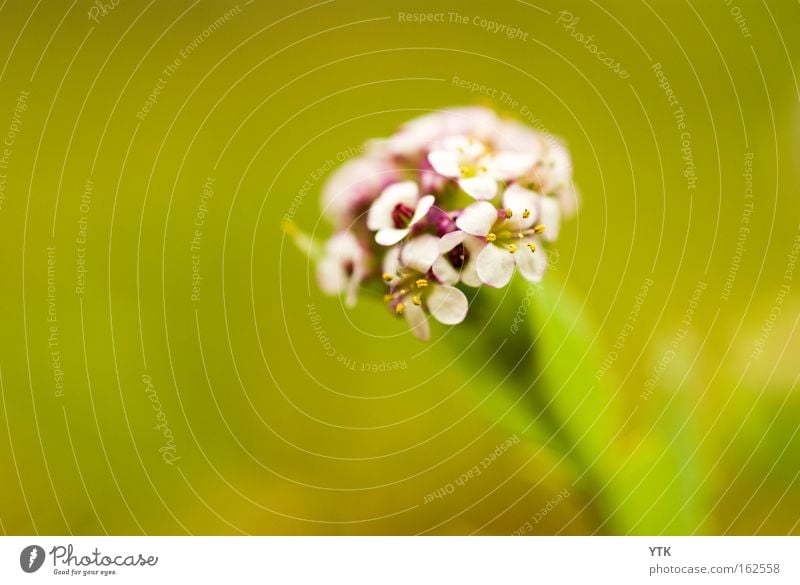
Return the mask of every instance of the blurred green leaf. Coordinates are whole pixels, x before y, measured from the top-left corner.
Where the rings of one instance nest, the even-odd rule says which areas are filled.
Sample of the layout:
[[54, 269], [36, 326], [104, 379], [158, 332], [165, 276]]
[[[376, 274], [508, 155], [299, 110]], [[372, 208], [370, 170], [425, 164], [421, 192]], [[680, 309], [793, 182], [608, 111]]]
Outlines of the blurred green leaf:
[[602, 532], [652, 534], [667, 530], [676, 534], [702, 530], [702, 519], [696, 501], [702, 497], [700, 478], [693, 459], [687, 456], [692, 441], [683, 422], [687, 420], [690, 406], [673, 400], [659, 430], [669, 428], [675, 433], [668, 438], [652, 430], [648, 424], [642, 427], [638, 416], [640, 396], [623, 394], [609, 377], [597, 375], [601, 365], [596, 350], [602, 339], [585, 315], [585, 308], [567, 286], [554, 275], [549, 275], [532, 296], [533, 318], [525, 321], [535, 342], [535, 364], [540, 377], [535, 390], [547, 401], [548, 419], [561, 421], [562, 442], [569, 445], [567, 453], [579, 470], [577, 486], [596, 497], [607, 523], [601, 527]]

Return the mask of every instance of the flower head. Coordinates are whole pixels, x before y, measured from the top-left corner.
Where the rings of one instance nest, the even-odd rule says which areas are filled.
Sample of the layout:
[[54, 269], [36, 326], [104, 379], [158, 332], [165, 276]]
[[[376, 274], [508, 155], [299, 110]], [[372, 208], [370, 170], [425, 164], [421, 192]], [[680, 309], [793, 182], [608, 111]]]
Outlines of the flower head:
[[[384, 297], [390, 312], [405, 318], [416, 336], [426, 340], [430, 335], [430, 318], [450, 326], [462, 322], [467, 315], [469, 303], [463, 287], [504, 287], [516, 272], [533, 283], [542, 279], [548, 265], [544, 248], [557, 238], [561, 217], [573, 211], [576, 198], [572, 182], [572, 164], [565, 146], [556, 139], [512, 120], [502, 119], [486, 108], [470, 107], [433, 112], [406, 123], [390, 138], [369, 142], [363, 155], [349, 161], [331, 176], [323, 190], [323, 209], [338, 230], [320, 253], [308, 237], [293, 231], [298, 247], [320, 257], [316, 270], [321, 289], [330, 294], [345, 293], [348, 306], [354, 304], [361, 287], [388, 287]], [[473, 199], [464, 207], [462, 191]]]
[[410, 240], [401, 247], [392, 248], [387, 254], [384, 261], [384, 279], [390, 288], [386, 298], [387, 302], [395, 314], [405, 316], [412, 331], [418, 337], [424, 340], [429, 338], [430, 329], [427, 319], [427, 312], [442, 324], [453, 325], [460, 323], [466, 316], [468, 309], [468, 300], [462, 291], [451, 285], [457, 282], [452, 280], [440, 280], [431, 269], [440, 256], [438, 239], [433, 236], [425, 235]]

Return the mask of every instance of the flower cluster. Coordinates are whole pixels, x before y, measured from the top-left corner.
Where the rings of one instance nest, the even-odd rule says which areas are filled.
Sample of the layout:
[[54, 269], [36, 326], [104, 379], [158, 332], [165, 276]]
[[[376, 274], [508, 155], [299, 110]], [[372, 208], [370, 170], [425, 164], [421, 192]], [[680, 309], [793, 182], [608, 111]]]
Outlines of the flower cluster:
[[443, 324], [461, 323], [468, 311], [468, 301], [461, 287], [504, 287], [516, 271], [527, 280], [538, 283], [547, 268], [547, 257], [539, 247], [557, 238], [561, 216], [573, 212], [575, 204], [569, 155], [563, 144], [514, 120], [505, 119], [482, 107], [466, 107], [431, 113], [410, 121], [389, 138], [370, 142], [362, 155], [345, 163], [327, 180], [322, 193], [322, 209], [337, 231], [326, 243], [316, 268], [320, 287], [329, 294], [345, 294], [348, 306], [355, 304], [360, 289], [380, 283], [391, 313], [404, 316], [415, 334], [424, 340], [429, 337], [428, 313]]

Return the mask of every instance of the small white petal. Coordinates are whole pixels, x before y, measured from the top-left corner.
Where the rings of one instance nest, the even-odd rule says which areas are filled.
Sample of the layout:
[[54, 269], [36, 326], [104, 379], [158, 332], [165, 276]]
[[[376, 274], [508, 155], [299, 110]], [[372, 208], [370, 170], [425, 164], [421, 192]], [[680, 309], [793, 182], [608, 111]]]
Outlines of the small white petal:
[[560, 210], [558, 200], [550, 197], [540, 197], [540, 216], [538, 222], [545, 226], [545, 230], [541, 236], [548, 241], [555, 241], [558, 237], [560, 225]]
[[462, 144], [460, 152], [462, 152], [464, 157], [469, 160], [475, 160], [482, 156], [486, 153], [486, 146], [480, 141], [473, 139], [466, 139], [466, 142]]
[[469, 237], [463, 241], [468, 254], [468, 260], [461, 270], [461, 282], [466, 285], [472, 287], [480, 287], [483, 283], [477, 271], [477, 259], [484, 247], [491, 245], [479, 238], [473, 237]]
[[412, 181], [404, 181], [387, 186], [380, 195], [372, 204], [367, 215], [367, 227], [371, 230], [378, 230], [384, 228], [393, 228], [394, 224], [392, 214], [395, 208], [398, 204], [402, 204], [412, 209], [416, 205], [419, 194], [417, 184]]
[[394, 228], [383, 228], [378, 231], [375, 236], [375, 241], [379, 244], [385, 246], [391, 246], [402, 240], [410, 231], [409, 227], [400, 229]]
[[401, 251], [399, 246], [395, 246], [387, 251], [384, 257], [382, 268], [383, 274], [388, 274], [394, 276], [396, 275], [401, 266], [400, 257]]
[[323, 213], [337, 226], [350, 223], [351, 215], [359, 205], [370, 202], [377, 198], [384, 186], [392, 182], [397, 174], [397, 170], [392, 163], [384, 158], [379, 158], [369, 155], [351, 158], [332, 173], [323, 186], [321, 196]]
[[[506, 223], [510, 229], [517, 230], [521, 230], [529, 228], [534, 224], [538, 216], [538, 208], [537, 204], [540, 197], [535, 193], [516, 184], [508, 186], [503, 195], [503, 204], [505, 208], [512, 210], [512, 217], [507, 219]], [[524, 217], [526, 209], [528, 212], [528, 218]]]
[[458, 157], [455, 152], [448, 150], [434, 150], [428, 154], [428, 161], [436, 172], [444, 176], [453, 178], [460, 177], [461, 173]]
[[361, 255], [361, 248], [357, 239], [353, 233], [348, 231], [342, 231], [331, 236], [325, 244], [326, 253], [343, 260], [349, 259]]
[[413, 225], [415, 224], [425, 217], [435, 202], [435, 197], [432, 195], [424, 195], [416, 205], [416, 208], [412, 217], [409, 225]]
[[317, 265], [317, 279], [320, 287], [326, 294], [335, 295], [341, 292], [345, 286], [346, 278], [346, 274], [339, 261], [334, 256], [325, 256]]
[[357, 297], [360, 283], [364, 276], [359, 273], [354, 272], [350, 277], [346, 284], [346, 288], [345, 303], [347, 307], [352, 308], [356, 305]]
[[466, 316], [468, 309], [468, 301], [464, 293], [455, 287], [443, 285], [435, 285], [427, 296], [426, 303], [429, 311], [439, 322], [449, 325], [454, 325], [463, 321]]
[[547, 156], [547, 166], [549, 170], [550, 180], [554, 187], [559, 187], [569, 183], [572, 175], [572, 163], [568, 151], [562, 144], [556, 143], [551, 146]]
[[488, 200], [492, 199], [496, 196], [498, 189], [497, 181], [490, 175], [484, 174], [478, 176], [459, 180], [459, 186], [469, 195], [475, 199], [480, 200]]
[[414, 181], [405, 181], [394, 183], [386, 187], [381, 194], [381, 197], [385, 197], [397, 203], [405, 203], [412, 207], [419, 194], [417, 185]]
[[531, 282], [540, 282], [547, 268], [547, 256], [544, 250], [540, 248], [533, 252], [528, 247], [528, 243], [537, 243], [533, 238], [526, 238], [519, 241], [519, 246], [517, 251], [513, 256], [518, 269], [521, 275], [527, 280]]
[[472, 141], [466, 136], [458, 134], [460, 135], [455, 135], [449, 136], [442, 141], [442, 143], [444, 150], [457, 153], [463, 156], [468, 154], [472, 145]]
[[463, 242], [467, 234], [462, 231], [454, 231], [446, 234], [440, 238], [439, 245], [439, 251], [441, 254], [445, 254]]
[[[343, 231], [332, 236], [325, 244], [325, 253], [317, 266], [317, 276], [321, 289], [328, 294], [337, 294], [347, 289], [350, 298], [349, 302], [354, 303], [354, 295], [353, 288], [356, 292], [363, 277], [364, 265], [364, 252], [355, 236], [351, 232]], [[349, 276], [345, 268], [349, 263], [352, 267], [352, 272]]]
[[477, 271], [477, 257], [469, 260], [462, 268], [460, 277], [463, 284], [472, 287], [479, 287], [484, 284]]
[[456, 220], [456, 224], [460, 230], [474, 236], [484, 236], [488, 235], [497, 220], [497, 208], [487, 201], [479, 201], [479, 202], [468, 205]]
[[574, 216], [580, 201], [580, 194], [575, 185], [570, 183], [561, 188], [558, 192], [558, 197], [562, 213], [567, 218]]
[[536, 157], [526, 153], [512, 152], [500, 152], [493, 157], [488, 164], [489, 171], [495, 178], [505, 181], [517, 178], [523, 175], [530, 170], [536, 161]]
[[403, 247], [401, 254], [402, 263], [422, 273], [426, 273], [431, 267], [439, 256], [439, 239], [435, 236], [428, 234], [424, 234], [409, 240]]
[[477, 272], [482, 282], [493, 287], [500, 288], [506, 285], [510, 280], [513, 274], [515, 262], [511, 253], [507, 250], [491, 244], [484, 247], [478, 256], [477, 261]]
[[441, 256], [438, 256], [435, 260], [432, 267], [433, 273], [441, 283], [450, 285], [455, 284], [458, 282], [460, 276], [459, 272], [452, 266], [448, 260]]
[[411, 330], [415, 336], [424, 341], [429, 339], [430, 335], [430, 328], [424, 311], [421, 306], [414, 305], [414, 304], [410, 302], [405, 304], [404, 314]]
[[469, 234], [477, 236], [485, 236], [489, 234], [498, 217], [497, 210], [491, 203], [484, 201], [480, 201], [472, 204], [466, 207], [456, 221], [456, 224], [459, 229]]
[[392, 216], [395, 204], [386, 199], [379, 196], [371, 205], [367, 214], [367, 227], [372, 231], [388, 227], [392, 227], [394, 223]]

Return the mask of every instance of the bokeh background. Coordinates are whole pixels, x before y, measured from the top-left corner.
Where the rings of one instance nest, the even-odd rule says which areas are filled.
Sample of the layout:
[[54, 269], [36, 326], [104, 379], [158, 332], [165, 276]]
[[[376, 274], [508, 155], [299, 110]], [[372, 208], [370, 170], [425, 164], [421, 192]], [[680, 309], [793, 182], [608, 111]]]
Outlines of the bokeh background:
[[[4, 0], [0, 7], [0, 312], [0, 530], [7, 534], [793, 534], [800, 532], [798, 351], [800, 208], [797, 203], [800, 106], [798, 75], [800, 5], [790, 0], [557, 2], [545, 0], [363, 2], [175, 1]], [[484, 104], [565, 138], [571, 150], [582, 207], [563, 227], [544, 285], [487, 299], [501, 309], [485, 316], [485, 329], [435, 327], [432, 342], [422, 344], [368, 297], [353, 311], [318, 291], [311, 266], [279, 227], [287, 216], [319, 239], [331, 234], [319, 211], [319, 190], [335, 166], [357, 154], [365, 140], [389, 134], [406, 119], [445, 106]], [[497, 357], [520, 340], [533, 345], [532, 358], [518, 365]], [[441, 14], [438, 21], [408, 22], [405, 14]]]

